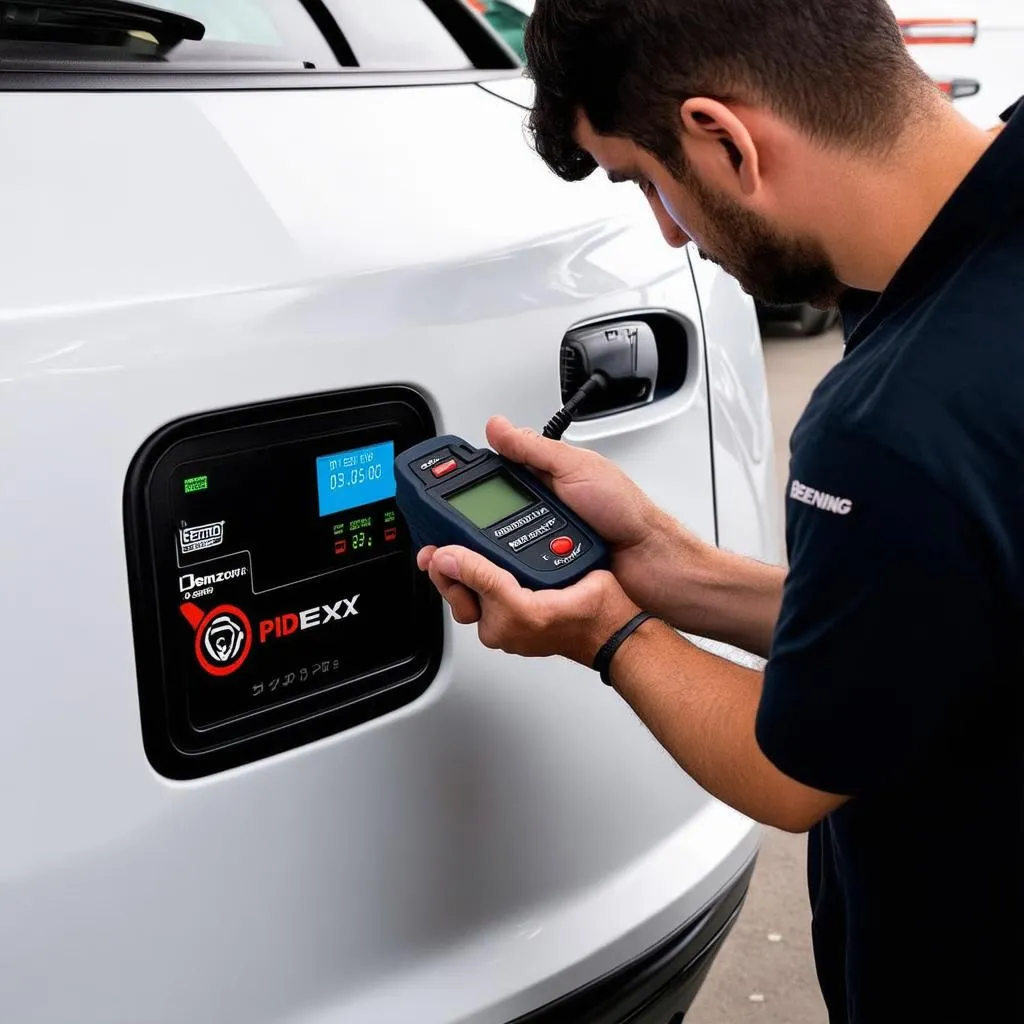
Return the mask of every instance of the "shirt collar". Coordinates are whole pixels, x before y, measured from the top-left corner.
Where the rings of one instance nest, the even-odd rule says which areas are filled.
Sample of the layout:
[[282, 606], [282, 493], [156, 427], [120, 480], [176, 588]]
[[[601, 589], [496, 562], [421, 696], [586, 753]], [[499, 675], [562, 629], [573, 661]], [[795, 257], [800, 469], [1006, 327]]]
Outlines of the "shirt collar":
[[853, 291], [841, 303], [845, 323], [848, 308], [856, 321], [847, 330], [847, 352], [851, 351], [882, 319], [909, 299], [926, 290], [931, 283], [942, 279], [974, 249], [991, 228], [994, 221], [1007, 219], [1024, 204], [1024, 103], [1024, 97], [1002, 114], [1006, 125], [951, 196], [870, 309], [864, 310], [869, 293]]

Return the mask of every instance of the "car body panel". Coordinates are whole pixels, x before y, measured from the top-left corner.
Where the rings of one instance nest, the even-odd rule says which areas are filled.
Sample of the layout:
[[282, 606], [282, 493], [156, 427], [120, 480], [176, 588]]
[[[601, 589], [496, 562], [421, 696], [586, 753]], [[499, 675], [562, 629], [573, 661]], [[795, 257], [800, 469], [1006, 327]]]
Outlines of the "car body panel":
[[[0, 216], [7, 244], [0, 260], [0, 396], [5, 704], [0, 741], [5, 842], [0, 853], [0, 1017], [16, 1022], [333, 1022], [506, 1022], [633, 958], [699, 912], [756, 854], [758, 829], [747, 819], [715, 802], [680, 770], [624, 705], [587, 670], [558, 661], [530, 664], [482, 648], [472, 631], [447, 624], [443, 666], [426, 695], [398, 712], [321, 741], [198, 781], [169, 782], [147, 764], [141, 737], [121, 507], [125, 475], [136, 450], [153, 431], [184, 414], [383, 382], [411, 385], [428, 397], [438, 426], [482, 443], [484, 419], [497, 411], [538, 427], [559, 405], [559, 340], [573, 324], [620, 311], [669, 307], [695, 325], [692, 373], [683, 390], [664, 402], [600, 422], [587, 442], [612, 454], [662, 503], [709, 540], [715, 536], [709, 398], [697, 297], [685, 255], [665, 249], [638, 195], [597, 180], [569, 187], [548, 173], [521, 140], [522, 110], [473, 86], [208, 92], [4, 93], [0, 129], [10, 148], [0, 171]], [[735, 391], [736, 444], [750, 446], [749, 480], [764, 472], [750, 379]], [[749, 305], [709, 280], [707, 300], [734, 306], [709, 320], [750, 343]]]
[[692, 244], [688, 248], [698, 292], [704, 297], [702, 305], [711, 392], [712, 432], [717, 501], [718, 541], [725, 549], [776, 564], [785, 563], [781, 506], [778, 500], [774, 440], [761, 335], [754, 310], [754, 301], [743, 291], [736, 280], [709, 261], [701, 258]]

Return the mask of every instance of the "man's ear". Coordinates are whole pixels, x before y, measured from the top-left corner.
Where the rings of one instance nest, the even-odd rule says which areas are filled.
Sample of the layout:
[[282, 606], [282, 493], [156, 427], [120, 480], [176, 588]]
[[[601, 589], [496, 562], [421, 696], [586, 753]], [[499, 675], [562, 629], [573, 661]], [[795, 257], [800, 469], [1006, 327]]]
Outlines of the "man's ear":
[[751, 197], [761, 185], [760, 165], [758, 149], [744, 121], [727, 104], [705, 97], [695, 97], [684, 102], [679, 109], [683, 131], [683, 146], [687, 161], [705, 182], [729, 193]]

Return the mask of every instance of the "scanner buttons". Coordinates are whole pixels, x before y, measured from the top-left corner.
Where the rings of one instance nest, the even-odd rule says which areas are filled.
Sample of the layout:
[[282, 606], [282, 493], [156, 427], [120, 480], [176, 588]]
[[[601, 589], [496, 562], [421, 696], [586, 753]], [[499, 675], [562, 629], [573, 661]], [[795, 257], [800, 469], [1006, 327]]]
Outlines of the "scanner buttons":
[[435, 478], [441, 478], [449, 474], [457, 469], [458, 465], [456, 460], [452, 458], [437, 464], [431, 467], [430, 471]]

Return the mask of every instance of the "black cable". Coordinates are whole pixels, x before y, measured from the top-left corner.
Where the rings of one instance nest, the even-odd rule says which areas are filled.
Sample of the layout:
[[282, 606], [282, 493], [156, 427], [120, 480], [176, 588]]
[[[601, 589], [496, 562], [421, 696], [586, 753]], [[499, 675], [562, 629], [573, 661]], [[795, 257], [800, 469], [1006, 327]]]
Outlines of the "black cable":
[[543, 436], [551, 439], [560, 440], [566, 430], [572, 422], [575, 414], [579, 408], [591, 395], [602, 392], [607, 388], [609, 382], [607, 376], [602, 371], [595, 371], [582, 386], [551, 419], [543, 430]]

